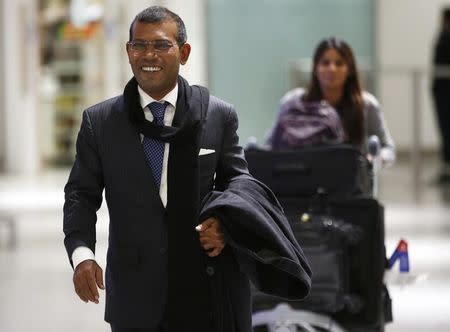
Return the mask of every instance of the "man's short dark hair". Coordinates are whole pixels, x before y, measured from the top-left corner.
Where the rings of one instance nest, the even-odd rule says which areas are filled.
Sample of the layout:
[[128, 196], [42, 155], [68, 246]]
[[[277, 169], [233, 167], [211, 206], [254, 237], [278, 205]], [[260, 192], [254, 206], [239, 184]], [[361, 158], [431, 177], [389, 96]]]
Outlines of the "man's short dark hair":
[[178, 15], [164, 7], [160, 6], [151, 6], [138, 13], [132, 22], [130, 26], [129, 33], [129, 41], [131, 41], [133, 37], [133, 27], [136, 22], [151, 23], [159, 23], [172, 20], [176, 23], [177, 27], [177, 37], [176, 35], [177, 44], [181, 46], [187, 41], [187, 35], [185, 25], [182, 19]]

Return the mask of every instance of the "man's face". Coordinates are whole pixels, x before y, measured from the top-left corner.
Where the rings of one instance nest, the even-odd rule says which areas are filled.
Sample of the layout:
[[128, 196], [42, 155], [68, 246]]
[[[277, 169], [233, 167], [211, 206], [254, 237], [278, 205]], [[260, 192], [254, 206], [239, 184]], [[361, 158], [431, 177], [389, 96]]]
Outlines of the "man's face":
[[127, 44], [127, 52], [132, 71], [140, 87], [148, 94], [158, 101], [176, 86], [180, 64], [185, 64], [188, 59], [190, 51], [190, 45], [186, 43], [179, 47], [176, 41], [177, 31], [177, 24], [170, 20], [159, 23], [155, 23], [135, 22], [133, 29], [133, 34], [132, 42], [146, 42], [165, 41], [174, 46], [172, 46], [164, 50], [157, 47], [155, 49], [155, 44], [149, 44], [145, 50], [137, 51], [132, 49], [131, 45]]

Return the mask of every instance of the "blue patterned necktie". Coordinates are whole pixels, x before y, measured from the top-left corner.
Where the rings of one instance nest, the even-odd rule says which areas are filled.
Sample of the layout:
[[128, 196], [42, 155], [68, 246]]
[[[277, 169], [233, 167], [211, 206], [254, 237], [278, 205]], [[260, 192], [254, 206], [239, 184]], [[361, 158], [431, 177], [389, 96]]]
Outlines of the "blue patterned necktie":
[[[144, 137], [143, 142], [143, 147], [147, 162], [152, 172], [155, 183], [158, 189], [159, 189], [161, 181], [165, 143], [162, 141], [148, 137]], [[159, 126], [164, 126], [164, 116], [166, 105], [166, 103], [153, 102], [148, 105], [153, 115], [155, 124]]]

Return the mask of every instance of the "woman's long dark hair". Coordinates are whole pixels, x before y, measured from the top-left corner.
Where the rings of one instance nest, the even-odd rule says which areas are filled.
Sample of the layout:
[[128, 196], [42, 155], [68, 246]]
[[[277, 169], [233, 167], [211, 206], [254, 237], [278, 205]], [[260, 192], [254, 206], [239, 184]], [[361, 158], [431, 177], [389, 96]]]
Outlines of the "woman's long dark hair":
[[349, 69], [347, 79], [345, 83], [341, 101], [336, 106], [341, 116], [344, 128], [347, 134], [349, 142], [353, 144], [362, 144], [364, 137], [364, 106], [360, 81], [353, 52], [350, 47], [345, 41], [333, 37], [324, 40], [319, 43], [315, 51], [313, 59], [313, 68], [311, 77], [310, 86], [304, 97], [304, 101], [319, 101], [323, 99], [322, 91], [316, 74], [317, 66], [323, 55], [327, 50], [332, 49], [336, 50], [344, 60]]

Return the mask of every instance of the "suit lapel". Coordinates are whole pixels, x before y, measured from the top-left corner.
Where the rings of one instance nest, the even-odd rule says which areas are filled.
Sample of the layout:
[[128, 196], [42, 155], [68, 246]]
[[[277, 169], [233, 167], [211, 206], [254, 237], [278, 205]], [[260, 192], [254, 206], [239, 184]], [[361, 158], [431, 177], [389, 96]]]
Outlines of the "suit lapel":
[[144, 193], [144, 199], [150, 199], [158, 201], [162, 208], [164, 208], [159, 192], [159, 188], [157, 188], [154, 182], [152, 172], [147, 163], [142, 144], [140, 135], [136, 128], [130, 121], [126, 113], [123, 109], [118, 112], [118, 118], [115, 122], [114, 128], [111, 132], [113, 136], [112, 140], [116, 141], [114, 150], [120, 155], [120, 161], [123, 165], [123, 171], [125, 171], [128, 177], [135, 179], [131, 182], [136, 186], [136, 192], [140, 192]]

